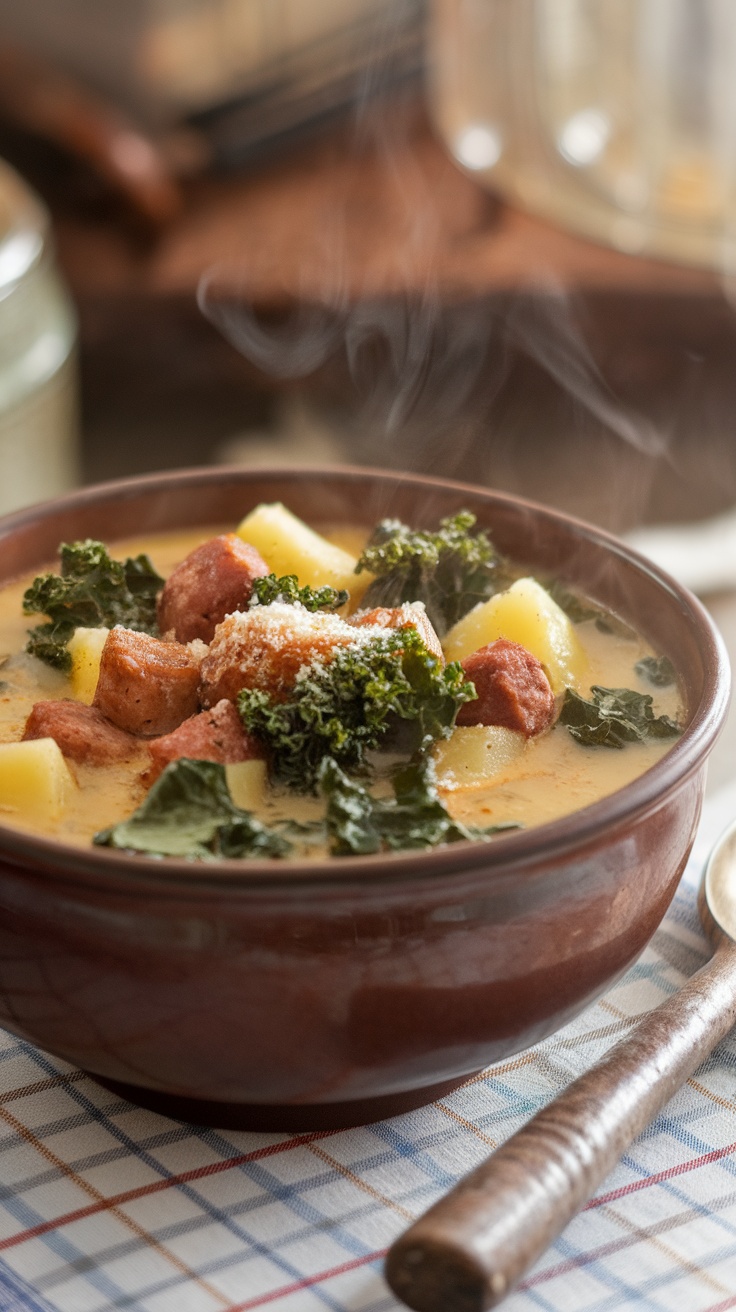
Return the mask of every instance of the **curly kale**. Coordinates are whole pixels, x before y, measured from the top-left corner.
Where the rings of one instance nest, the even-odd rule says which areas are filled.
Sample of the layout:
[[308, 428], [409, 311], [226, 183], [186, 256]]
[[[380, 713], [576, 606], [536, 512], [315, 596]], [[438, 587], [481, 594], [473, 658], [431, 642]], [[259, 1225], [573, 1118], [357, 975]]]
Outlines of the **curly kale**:
[[315, 589], [308, 585], [300, 586], [297, 575], [289, 575], [278, 577], [273, 573], [254, 580], [249, 606], [266, 605], [276, 602], [291, 604], [299, 604], [309, 612], [315, 612], [319, 610], [336, 611], [347, 603], [349, 595], [346, 589], [338, 590], [328, 585]]
[[394, 798], [374, 798], [365, 787], [348, 776], [331, 757], [324, 758], [317, 776], [320, 790], [327, 800], [325, 822], [331, 854], [336, 855], [364, 855], [386, 850], [405, 850], [429, 847], [461, 840], [486, 840], [497, 831], [520, 828], [514, 821], [485, 828], [468, 827], [451, 818], [438, 793], [432, 760], [423, 753], [395, 771], [393, 779]]
[[586, 700], [568, 687], [559, 717], [559, 723], [567, 726], [572, 737], [584, 746], [601, 746], [620, 750], [628, 742], [644, 742], [650, 739], [659, 739], [678, 736], [682, 731], [681, 726], [667, 716], [654, 716], [652, 696], [627, 689], [611, 689], [594, 685], [591, 689], [591, 700]]
[[365, 607], [399, 607], [405, 602], [424, 601], [430, 621], [441, 637], [462, 615], [497, 591], [504, 564], [484, 531], [471, 532], [477, 518], [467, 510], [440, 521], [440, 528], [435, 532], [411, 529], [397, 520], [385, 520], [378, 524], [356, 565], [356, 574], [366, 570], [376, 576], [367, 589], [363, 601]]
[[476, 696], [473, 684], [467, 681], [458, 662], [443, 667], [437, 657], [427, 650], [418, 632], [410, 626], [337, 650], [327, 665], [318, 661], [302, 669], [288, 698], [281, 702], [262, 690], [245, 689], [239, 695], [238, 706], [245, 728], [270, 746], [273, 776], [299, 791], [314, 791], [322, 759], [332, 757], [343, 769], [364, 770], [368, 751], [377, 747], [397, 721], [403, 721], [411, 731], [408, 750], [416, 750], [450, 733], [460, 706]]
[[240, 809], [233, 803], [227, 784], [225, 767], [217, 763], [200, 760], [180, 759], [168, 765], [153, 785], [140, 807], [129, 819], [95, 835], [94, 844], [157, 856], [169, 856], [192, 860], [210, 860], [219, 858], [284, 857], [291, 849], [291, 844], [278, 829], [265, 826], [249, 812]]
[[49, 621], [30, 630], [26, 650], [57, 669], [67, 672], [71, 669], [71, 658], [66, 645], [77, 627], [112, 627], [117, 624], [148, 633], [156, 634], [156, 597], [165, 582], [156, 572], [148, 556], [142, 555], [119, 562], [112, 559], [103, 543], [89, 539], [59, 546], [60, 574], [48, 574], [37, 577], [23, 596], [24, 614], [45, 614]]

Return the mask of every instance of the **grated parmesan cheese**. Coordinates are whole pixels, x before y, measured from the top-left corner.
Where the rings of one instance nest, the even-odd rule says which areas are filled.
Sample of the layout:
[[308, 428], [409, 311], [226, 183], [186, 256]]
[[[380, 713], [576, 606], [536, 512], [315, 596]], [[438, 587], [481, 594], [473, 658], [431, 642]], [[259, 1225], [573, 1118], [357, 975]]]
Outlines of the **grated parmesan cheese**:
[[318, 661], [328, 661], [336, 648], [358, 647], [366, 644], [378, 635], [385, 635], [385, 630], [369, 624], [357, 629], [333, 613], [307, 611], [302, 605], [275, 602], [269, 605], [231, 613], [217, 628], [202, 666], [203, 697], [206, 705], [213, 705], [223, 697], [233, 700], [243, 688], [258, 688], [278, 695], [294, 685], [301, 669]]

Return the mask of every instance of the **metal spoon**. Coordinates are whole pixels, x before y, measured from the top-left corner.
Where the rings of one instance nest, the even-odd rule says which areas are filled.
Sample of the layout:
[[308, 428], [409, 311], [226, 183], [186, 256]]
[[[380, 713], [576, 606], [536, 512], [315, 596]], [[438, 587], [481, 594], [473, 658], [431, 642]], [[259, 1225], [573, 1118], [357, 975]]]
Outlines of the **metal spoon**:
[[592, 1069], [579, 1078], [406, 1231], [389, 1249], [385, 1276], [396, 1295], [417, 1312], [480, 1312], [497, 1304], [581, 1208], [635, 1138], [736, 1023], [736, 826], [734, 822], [719, 839], [708, 861], [699, 892], [700, 918], [716, 950], [712, 958], [681, 990], [650, 1013]]

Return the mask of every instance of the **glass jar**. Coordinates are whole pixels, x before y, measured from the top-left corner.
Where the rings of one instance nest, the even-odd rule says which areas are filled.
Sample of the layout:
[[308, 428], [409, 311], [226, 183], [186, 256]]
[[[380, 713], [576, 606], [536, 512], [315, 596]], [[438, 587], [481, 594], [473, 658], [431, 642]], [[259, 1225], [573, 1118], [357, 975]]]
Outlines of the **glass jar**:
[[0, 514], [53, 496], [73, 486], [78, 477], [78, 439], [76, 365], [75, 358], [76, 321], [73, 307], [55, 268], [46, 210], [12, 169], [0, 161]]
[[430, 94], [436, 121], [456, 161], [490, 185], [501, 189], [520, 204], [574, 230], [623, 249], [718, 268], [732, 275], [736, 267], [736, 5], [730, 0], [432, 0]]

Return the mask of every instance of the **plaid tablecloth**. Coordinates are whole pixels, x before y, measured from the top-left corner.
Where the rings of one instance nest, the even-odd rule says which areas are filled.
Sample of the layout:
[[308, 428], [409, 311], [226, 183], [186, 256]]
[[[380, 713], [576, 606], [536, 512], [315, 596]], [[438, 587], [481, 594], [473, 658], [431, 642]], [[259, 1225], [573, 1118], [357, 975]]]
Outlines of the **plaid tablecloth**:
[[[495, 1066], [446, 1099], [410, 1114], [357, 1130], [289, 1136], [218, 1131], [182, 1125], [122, 1102], [77, 1070], [6, 1034], [0, 1040], [0, 1312], [99, 1312], [110, 1308], [138, 1312], [323, 1312], [390, 1312], [400, 1307], [382, 1280], [382, 1254], [403, 1227], [625, 1033], [637, 1016], [671, 993], [704, 961], [707, 951], [695, 909], [695, 889], [709, 846], [736, 810], [736, 783], [708, 802], [694, 854], [672, 908], [649, 949], [618, 986], [571, 1025], [536, 1048]], [[629, 1309], [675, 1312], [723, 1312], [736, 1306], [736, 1040], [732, 1034], [630, 1150], [596, 1196], [504, 1304], [506, 1312], [618, 1312]]]

